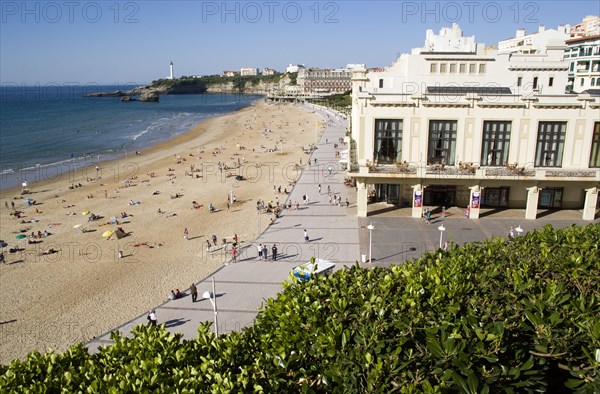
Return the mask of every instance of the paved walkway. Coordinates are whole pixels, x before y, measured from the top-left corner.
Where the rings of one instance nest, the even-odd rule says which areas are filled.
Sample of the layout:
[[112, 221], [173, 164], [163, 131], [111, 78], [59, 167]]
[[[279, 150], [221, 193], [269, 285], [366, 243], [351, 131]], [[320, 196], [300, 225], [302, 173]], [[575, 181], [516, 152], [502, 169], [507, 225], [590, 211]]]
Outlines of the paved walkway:
[[[339, 120], [333, 114], [317, 110], [328, 124], [311, 158], [317, 160], [317, 165], [305, 165], [296, 185], [288, 197], [291, 201], [300, 203], [300, 209], [284, 210], [280, 218], [271, 225], [251, 244], [241, 250], [238, 263], [226, 265], [212, 275], [196, 284], [199, 297], [195, 304], [187, 293], [183, 298], [160, 305], [156, 309], [159, 324], [165, 323], [169, 331], [181, 333], [185, 339], [197, 338], [198, 323], [204, 321], [213, 321], [214, 316], [211, 301], [202, 299], [203, 292], [212, 290], [211, 280], [214, 276], [217, 297], [219, 332], [226, 333], [251, 325], [260, 307], [265, 299], [276, 296], [282, 289], [282, 282], [286, 281], [293, 267], [306, 262], [312, 257], [322, 258], [336, 263], [336, 270], [360, 260], [359, 243], [359, 229], [355, 206], [356, 190], [343, 184], [345, 172], [340, 170], [338, 160], [335, 156], [334, 143], [345, 135], [346, 121]], [[277, 244], [279, 257], [276, 262], [258, 260], [256, 244], [267, 244], [270, 258], [272, 245]], [[135, 325], [147, 323], [146, 313], [116, 328], [124, 335], [128, 335]], [[90, 351], [96, 351], [98, 346], [111, 344], [109, 332], [94, 339], [87, 344]], [[348, 198], [350, 202], [350, 208], [329, 205], [328, 187], [332, 188], [331, 193], [342, 197], [343, 203]], [[304, 229], [309, 234], [309, 242], [304, 242]], [[309, 204], [303, 204], [303, 195], [308, 196]], [[317, 188], [321, 183], [321, 194]], [[340, 150], [346, 149], [341, 145]]]

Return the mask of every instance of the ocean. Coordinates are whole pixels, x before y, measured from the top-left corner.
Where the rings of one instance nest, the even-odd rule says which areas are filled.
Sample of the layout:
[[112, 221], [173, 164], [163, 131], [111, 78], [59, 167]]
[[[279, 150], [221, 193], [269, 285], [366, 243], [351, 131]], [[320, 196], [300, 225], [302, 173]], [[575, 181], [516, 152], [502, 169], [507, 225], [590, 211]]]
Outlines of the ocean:
[[127, 90], [132, 86], [61, 86], [57, 85], [39, 86], [5, 86], [0, 87], [0, 189], [5, 189], [51, 177], [59, 172], [117, 158], [182, 134], [206, 118], [226, 114], [247, 106], [260, 97], [255, 95], [217, 94], [185, 95], [161, 95], [159, 103], [121, 102], [119, 97], [83, 97], [84, 94], [104, 91]]

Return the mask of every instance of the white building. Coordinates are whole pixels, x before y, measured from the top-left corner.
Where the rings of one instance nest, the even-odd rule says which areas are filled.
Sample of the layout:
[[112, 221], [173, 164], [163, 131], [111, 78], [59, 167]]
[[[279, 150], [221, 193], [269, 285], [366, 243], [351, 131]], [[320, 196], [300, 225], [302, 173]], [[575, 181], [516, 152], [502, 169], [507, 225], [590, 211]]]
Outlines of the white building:
[[349, 174], [357, 183], [357, 211], [359, 216], [368, 216], [368, 201], [378, 201], [411, 206], [412, 217], [420, 217], [425, 206], [435, 207], [452, 206], [469, 207], [470, 218], [478, 218], [481, 207], [504, 208], [525, 208], [525, 219], [535, 219], [539, 209], [583, 209], [583, 219], [592, 220], [595, 216], [600, 178], [600, 96], [565, 94], [568, 64], [563, 58], [565, 44], [549, 43], [532, 54], [500, 54], [468, 37], [463, 39], [459, 26], [453, 26], [436, 36], [428, 33], [425, 46], [400, 56], [385, 72], [369, 72], [365, 69], [354, 69], [352, 81], [352, 107]]
[[558, 29], [546, 29], [542, 24], [536, 33], [526, 34], [525, 29], [518, 29], [516, 32], [515, 37], [498, 42], [498, 53], [511, 53], [530, 54], [543, 53], [548, 46], [555, 45], [562, 45], [569, 37], [569, 26], [559, 26]]
[[170, 63], [169, 72], [169, 76], [166, 77], [166, 79], [171, 80], [175, 79], [174, 78], [174, 68], [172, 60]]
[[248, 67], [244, 68], [241, 68], [240, 71], [239, 75], [244, 76], [256, 76], [260, 73], [259, 72], [258, 68], [252, 67]]
[[564, 55], [565, 61], [569, 63], [567, 92], [581, 93], [589, 89], [600, 89], [600, 34], [597, 35], [589, 36], [571, 39], [566, 41], [567, 47]]
[[268, 67], [265, 67], [262, 72], [262, 75], [274, 75], [278, 72], [277, 71]]
[[290, 65], [286, 67], [286, 73], [296, 73], [300, 71], [298, 70], [305, 68], [305, 65], [303, 64], [298, 64], [294, 65], [292, 64], [288, 64]]

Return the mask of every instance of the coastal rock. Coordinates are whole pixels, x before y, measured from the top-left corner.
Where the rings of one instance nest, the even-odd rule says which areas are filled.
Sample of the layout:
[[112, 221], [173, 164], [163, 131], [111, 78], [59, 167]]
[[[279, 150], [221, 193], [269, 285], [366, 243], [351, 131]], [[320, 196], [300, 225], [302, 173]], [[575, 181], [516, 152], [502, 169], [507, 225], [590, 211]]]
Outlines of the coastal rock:
[[158, 102], [159, 100], [159, 94], [156, 92], [145, 92], [140, 95], [139, 101], [146, 102]]

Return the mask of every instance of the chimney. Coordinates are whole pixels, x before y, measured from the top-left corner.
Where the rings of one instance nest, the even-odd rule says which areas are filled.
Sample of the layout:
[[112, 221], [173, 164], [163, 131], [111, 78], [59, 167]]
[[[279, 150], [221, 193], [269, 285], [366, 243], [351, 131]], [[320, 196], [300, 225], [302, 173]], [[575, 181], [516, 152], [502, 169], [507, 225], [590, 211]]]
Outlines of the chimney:
[[541, 33], [545, 31], [545, 27], [544, 25], [540, 25], [538, 29], [538, 33]]
[[525, 33], [525, 29], [524, 28], [521, 28], [517, 29], [515, 38], [519, 38], [524, 37]]

